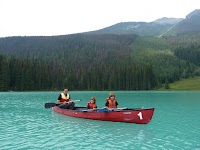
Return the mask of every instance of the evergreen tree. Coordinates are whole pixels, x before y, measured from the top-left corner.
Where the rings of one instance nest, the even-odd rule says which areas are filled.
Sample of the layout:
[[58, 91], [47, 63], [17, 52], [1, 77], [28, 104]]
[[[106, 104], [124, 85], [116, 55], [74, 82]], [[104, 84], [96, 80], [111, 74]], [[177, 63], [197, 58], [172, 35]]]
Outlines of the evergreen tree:
[[165, 81], [165, 89], [169, 89], [170, 87], [169, 88], [169, 83], [167, 79]]

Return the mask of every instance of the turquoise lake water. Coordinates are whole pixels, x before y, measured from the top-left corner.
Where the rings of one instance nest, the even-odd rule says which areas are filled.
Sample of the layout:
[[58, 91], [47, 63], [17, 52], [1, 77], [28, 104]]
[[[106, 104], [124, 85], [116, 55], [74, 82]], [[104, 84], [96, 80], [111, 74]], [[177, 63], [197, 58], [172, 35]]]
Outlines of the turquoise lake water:
[[[200, 92], [149, 92], [143, 91], [139, 92], [125, 91], [117, 91], [115, 94], [120, 107], [136, 108], [147, 107], [154, 107], [155, 109], [153, 117], [150, 123], [146, 125], [142, 125], [126, 123], [110, 122], [90, 120], [65, 116], [44, 108], [44, 103], [56, 102], [60, 92], [0, 92], [0, 149], [52, 149], [105, 149], [109, 150], [122, 149], [135, 149], [140, 150], [165, 149], [180, 150], [178, 149], [200, 150]], [[93, 96], [97, 98], [97, 107], [104, 107], [105, 100], [110, 92], [106, 91], [80, 91], [69, 92], [71, 99], [82, 99], [82, 102], [76, 102], [76, 106], [86, 106], [91, 97]]]

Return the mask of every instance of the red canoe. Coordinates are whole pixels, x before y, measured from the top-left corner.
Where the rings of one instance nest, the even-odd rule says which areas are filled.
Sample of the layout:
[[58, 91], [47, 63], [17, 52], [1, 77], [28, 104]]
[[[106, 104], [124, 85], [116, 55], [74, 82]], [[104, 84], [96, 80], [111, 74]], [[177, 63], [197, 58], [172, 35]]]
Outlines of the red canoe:
[[75, 107], [75, 110], [63, 109], [56, 106], [55, 106], [51, 108], [53, 109], [52, 110], [58, 113], [69, 116], [81, 118], [88, 119], [105, 121], [122, 122], [130, 123], [143, 124], [148, 124], [151, 120], [154, 112], [154, 108], [147, 108], [139, 109], [141, 108], [133, 109], [125, 109], [121, 111], [100, 112], [91, 111], [85, 112], [82, 111], [87, 109], [84, 107]]

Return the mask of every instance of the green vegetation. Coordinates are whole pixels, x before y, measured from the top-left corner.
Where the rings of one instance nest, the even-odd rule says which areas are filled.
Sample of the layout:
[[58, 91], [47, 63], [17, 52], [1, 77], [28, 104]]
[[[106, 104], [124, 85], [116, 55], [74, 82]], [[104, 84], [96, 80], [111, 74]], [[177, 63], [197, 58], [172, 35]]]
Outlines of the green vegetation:
[[182, 59], [187, 60], [187, 61], [197, 65], [200, 66], [200, 45], [198, 44], [191, 44], [193, 45], [182, 46], [182, 45], [178, 47], [174, 50], [174, 54], [178, 57]]
[[[6, 91], [10, 90], [15, 91], [46, 90], [60, 90], [64, 87], [68, 87], [71, 90], [151, 90], [162, 86], [169, 90], [173, 89], [173, 83], [183, 78], [185, 79], [196, 76], [200, 76], [200, 16], [193, 12], [187, 18], [176, 24], [159, 23], [153, 22], [149, 23], [141, 22], [136, 22], [120, 23], [104, 29], [97, 31], [81, 34], [66, 35], [62, 36], [40, 37], [14, 37], [0, 38], [0, 91]], [[156, 38], [155, 36], [161, 35], [165, 33], [163, 38]], [[185, 85], [187, 89], [192, 86]], [[150, 37], [141, 37], [143, 36], [152, 36]]]
[[167, 91], [165, 90], [170, 91], [179, 90], [181, 91], [186, 90], [191, 91], [200, 90], [200, 77], [194, 76], [196, 77], [191, 78], [193, 77], [191, 77], [187, 79], [180, 79], [180, 81], [177, 81], [173, 83], [169, 84], [169, 87], [171, 88], [167, 89], [163, 86], [165, 85], [162, 86], [164, 87], [156, 89], [154, 90], [163, 91]]
[[167, 79], [166, 78], [165, 85], [165, 89], [169, 89], [170, 87], [169, 88], [169, 83]]
[[[169, 43], [165, 38], [142, 37], [132, 34], [119, 35], [113, 34], [103, 34], [99, 35], [85, 34], [75, 34], [73, 35], [46, 37], [16, 37], [0, 38], [0, 91], [6, 91], [10, 90], [14, 91], [47, 90], [60, 90], [64, 87], [67, 87], [71, 90], [151, 90], [165, 83], [166, 79], [170, 84], [182, 78], [186, 78], [193, 76], [200, 75], [200, 67], [195, 63], [182, 58], [174, 54], [175, 47]], [[196, 60], [198, 63], [199, 58]]]
[[173, 52], [174, 47], [168, 43], [165, 39], [160, 38], [144, 37], [138, 37], [131, 45], [133, 59], [139, 63], [140, 64], [150, 63], [153, 67], [153, 71], [156, 76], [156, 78], [158, 85], [161, 83], [165, 83], [166, 78], [167, 79], [169, 83], [174, 83], [173, 82], [178, 80], [182, 77], [187, 78], [190, 76], [199, 75], [199, 67], [186, 61], [175, 56]]
[[196, 43], [199, 43], [200, 39], [200, 32], [190, 32], [188, 33], [182, 33], [175, 36], [163, 36], [163, 38], [164, 38], [168, 41], [175, 46], [186, 45], [184, 46]]
[[0, 70], [0, 84], [2, 84], [1, 91], [12, 90], [59, 90], [66, 86], [72, 90], [149, 90], [157, 85], [155, 76], [152, 70], [152, 66], [147, 63], [141, 66], [137, 65], [131, 58], [129, 45], [134, 41], [137, 36], [135, 35], [87, 35], [80, 34], [76, 35], [51, 37], [17, 37], [1, 39], [0, 49], [1, 53], [5, 53], [1, 57], [0, 65], [4, 66]]

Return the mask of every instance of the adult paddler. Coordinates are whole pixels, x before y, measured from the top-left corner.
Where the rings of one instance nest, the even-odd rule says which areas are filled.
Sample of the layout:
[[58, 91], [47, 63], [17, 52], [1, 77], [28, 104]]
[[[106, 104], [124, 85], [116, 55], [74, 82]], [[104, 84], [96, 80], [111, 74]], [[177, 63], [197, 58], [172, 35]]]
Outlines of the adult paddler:
[[75, 104], [74, 101], [70, 100], [70, 96], [68, 92], [68, 88], [64, 88], [64, 90], [62, 94], [61, 92], [58, 98], [57, 103], [58, 104], [60, 104], [58, 107], [66, 109], [73, 109]]

